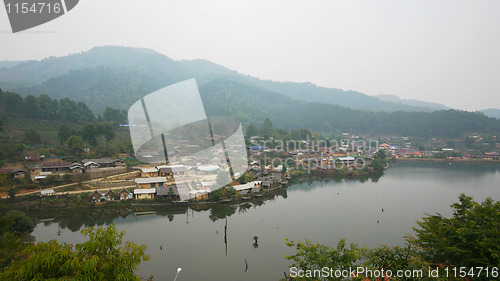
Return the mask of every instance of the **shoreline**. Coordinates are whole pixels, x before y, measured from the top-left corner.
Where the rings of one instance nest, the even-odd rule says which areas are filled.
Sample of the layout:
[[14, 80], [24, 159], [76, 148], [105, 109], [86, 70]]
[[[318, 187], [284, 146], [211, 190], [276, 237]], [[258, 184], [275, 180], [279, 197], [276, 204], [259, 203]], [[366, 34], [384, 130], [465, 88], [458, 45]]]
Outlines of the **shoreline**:
[[398, 162], [396, 161], [419, 162], [457, 162], [468, 163], [489, 164], [493, 164], [497, 163], [500, 164], [500, 160], [488, 159], [451, 159], [423, 158], [390, 158], [389, 162], [394, 161]]

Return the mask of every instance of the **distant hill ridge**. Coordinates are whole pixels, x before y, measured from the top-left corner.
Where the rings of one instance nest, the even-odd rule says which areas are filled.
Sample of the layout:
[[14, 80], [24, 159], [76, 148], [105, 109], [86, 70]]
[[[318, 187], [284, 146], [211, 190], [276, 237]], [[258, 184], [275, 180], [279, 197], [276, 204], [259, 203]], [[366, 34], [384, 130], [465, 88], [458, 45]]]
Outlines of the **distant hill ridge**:
[[[244, 84], [264, 90], [281, 94], [297, 100], [340, 105], [348, 108], [375, 111], [421, 111], [428, 112], [448, 108], [443, 105], [418, 101], [406, 100], [391, 101], [380, 97], [369, 96], [359, 92], [320, 87], [310, 83], [277, 82], [268, 80], [263, 80], [249, 76], [242, 75], [235, 71], [205, 60], [185, 60], [175, 61], [159, 53], [149, 49], [113, 46], [96, 47], [88, 51], [61, 57], [52, 57], [37, 61], [21, 62], [10, 67], [4, 62], [5, 67], [0, 68], [0, 87], [17, 92], [24, 95], [38, 95], [45, 93], [54, 98], [62, 98], [67, 97], [86, 102], [94, 112], [100, 112], [108, 105], [123, 109], [127, 109], [131, 102], [150, 92], [170, 84], [195, 77], [200, 85], [215, 79], [223, 79]], [[82, 81], [83, 76], [86, 80]]]

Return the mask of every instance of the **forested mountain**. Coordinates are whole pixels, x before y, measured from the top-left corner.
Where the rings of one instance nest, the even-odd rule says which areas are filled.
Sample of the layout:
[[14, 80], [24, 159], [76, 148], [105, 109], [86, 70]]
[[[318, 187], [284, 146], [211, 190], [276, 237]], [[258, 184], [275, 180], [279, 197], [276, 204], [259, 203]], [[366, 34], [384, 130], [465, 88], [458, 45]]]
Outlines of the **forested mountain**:
[[[36, 85], [19, 87], [17, 91], [29, 97], [28, 101], [40, 95], [39, 102], [49, 98], [64, 100], [69, 97], [73, 100], [82, 102], [96, 114], [102, 112], [108, 107], [126, 110], [141, 97], [170, 84], [194, 77], [196, 78], [208, 113], [216, 115], [223, 113], [231, 113], [240, 119], [245, 125], [259, 124], [268, 116], [277, 126], [289, 129], [305, 128], [321, 132], [346, 131], [365, 133], [424, 136], [459, 136], [468, 132], [500, 134], [499, 120], [486, 117], [482, 114], [451, 110], [430, 112], [416, 112], [420, 111], [433, 111], [429, 108], [402, 104], [401, 100], [394, 102], [383, 101], [357, 92], [323, 88], [310, 83], [284, 83], [262, 80], [241, 74], [205, 60], [181, 61], [174, 61], [165, 56], [150, 50], [120, 47], [99, 47], [87, 52], [60, 58], [51, 58], [36, 62], [26, 62], [10, 68], [0, 70], [0, 86], [3, 87], [5, 81]], [[69, 111], [70, 107], [59, 101], [59, 114]], [[21, 114], [37, 114], [34, 110], [19, 109], [13, 106]]]
[[5, 69], [13, 67], [19, 64], [25, 62], [23, 61], [11, 61], [3, 60], [5, 61], [0, 61], [0, 69], [5, 68]]
[[23, 83], [26, 85], [31, 85], [43, 82], [55, 77], [66, 74], [72, 70], [91, 69], [103, 66], [133, 69], [140, 71], [147, 75], [158, 76], [164, 79], [170, 79], [170, 81], [181, 79], [186, 76], [173, 60], [150, 49], [119, 47], [97, 47], [88, 51], [61, 57], [51, 57], [38, 61], [27, 61], [10, 68], [0, 70], [0, 83], [12, 82]]
[[50, 120], [64, 120], [72, 122], [78, 122], [95, 121], [95, 116], [85, 103], [73, 101], [67, 98], [62, 99], [58, 101], [53, 99], [46, 95], [42, 95], [37, 97], [30, 95], [24, 98], [17, 94], [0, 90], [0, 117], [9, 117], [32, 118]]
[[493, 117], [500, 119], [500, 109], [483, 109], [485, 110], [481, 110], [481, 112], [488, 116]]
[[[354, 109], [394, 111], [400, 110], [411, 111], [433, 111], [434, 109], [424, 105], [409, 105], [404, 103], [383, 101], [375, 97], [369, 96], [359, 92], [319, 87], [311, 83], [278, 82], [259, 79], [241, 74], [205, 60], [175, 61], [152, 50], [136, 48], [116, 47], [97, 47], [85, 52], [57, 58], [53, 57], [38, 61], [25, 62], [10, 68], [0, 69], [0, 87], [14, 91], [24, 95], [30, 94], [37, 95], [45, 93], [58, 98], [67, 97], [88, 103], [92, 110], [99, 112], [105, 108], [96, 101], [101, 100], [120, 101], [119, 108], [124, 109], [125, 103], [119, 100], [129, 96], [134, 98], [145, 95], [164, 86], [187, 79], [197, 78], [199, 86], [214, 79], [222, 79], [238, 82], [264, 90], [282, 94], [301, 101], [335, 104]], [[77, 81], [83, 77], [92, 78], [87, 81]]]
[[391, 102], [404, 104], [412, 106], [417, 106], [429, 108], [433, 110], [443, 110], [450, 109], [450, 108], [441, 104], [437, 103], [426, 102], [412, 99], [402, 99], [394, 95], [376, 95], [378, 96], [374, 96], [379, 99], [379, 100]]
[[156, 78], [139, 71], [126, 68], [108, 67], [98, 67], [91, 69], [73, 70], [66, 74], [51, 79], [36, 86], [19, 88], [15, 90], [26, 95], [48, 94], [53, 98], [59, 99], [69, 97], [75, 100], [84, 102], [96, 113], [101, 112], [108, 106], [123, 109], [127, 109], [136, 101], [145, 95], [174, 82], [173, 80]]
[[[228, 80], [218, 79], [205, 83], [200, 88], [200, 92], [207, 115], [231, 115], [236, 117], [246, 126], [251, 124], [260, 125], [266, 118], [270, 118], [277, 127], [288, 129], [300, 129], [304, 128], [329, 134], [334, 133], [338, 135], [342, 132], [400, 135], [427, 137], [458, 137], [468, 133], [482, 133], [492, 135], [500, 135], [500, 120], [486, 117], [484, 114], [452, 110], [447, 110], [431, 112], [376, 112], [355, 110], [335, 105], [298, 101], [282, 95]], [[126, 112], [106, 107], [102, 115], [96, 117], [84, 102], [76, 102], [66, 98], [55, 100], [44, 94], [39, 97], [30, 95], [24, 98], [15, 93], [0, 91], [0, 119], [4, 116], [23, 118], [36, 118], [48, 120], [63, 120], [75, 122], [91, 122], [101, 120], [116, 123], [126, 122]]]
[[375, 112], [355, 110], [335, 105], [316, 103], [308, 103], [291, 99], [280, 94], [264, 91], [260, 89], [228, 80], [213, 80], [201, 86], [200, 93], [204, 102], [207, 115], [232, 115], [237, 117], [245, 124], [261, 125], [265, 118], [270, 118], [276, 126], [288, 129], [297, 129], [304, 128], [321, 132], [333, 132], [370, 133], [378, 135], [385, 134], [428, 137], [457, 137], [467, 133], [500, 134], [500, 120], [488, 117], [481, 113], [452, 110], [447, 110], [431, 112], [407, 112], [403, 111], [391, 112]]

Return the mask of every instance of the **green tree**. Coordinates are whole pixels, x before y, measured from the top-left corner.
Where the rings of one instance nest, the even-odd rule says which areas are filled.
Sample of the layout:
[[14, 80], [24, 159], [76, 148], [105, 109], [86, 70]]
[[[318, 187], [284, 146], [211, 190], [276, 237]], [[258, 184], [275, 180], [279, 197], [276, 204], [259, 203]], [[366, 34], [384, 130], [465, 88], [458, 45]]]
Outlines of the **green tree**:
[[15, 198], [15, 196], [17, 192], [18, 191], [16, 187], [10, 187], [8, 190], [8, 195], [11, 200], [14, 200]]
[[371, 165], [375, 171], [382, 171], [384, 170], [384, 166], [385, 164], [383, 160], [379, 159], [376, 159], [372, 160], [372, 161]]
[[266, 118], [263, 123], [262, 126], [262, 128], [272, 128], [273, 126], [273, 125], [270, 119], [268, 118]]
[[[340, 240], [336, 249], [320, 244], [315, 244], [309, 241], [295, 243], [286, 239], [288, 247], [296, 247], [296, 253], [285, 257], [293, 262], [289, 267], [296, 267], [302, 270], [320, 270], [324, 267], [335, 269], [344, 269], [361, 265], [366, 269], [375, 270], [391, 270], [393, 274], [398, 270], [421, 270], [422, 274], [421, 278], [409, 277], [393, 277], [389, 279], [380, 278], [376, 279], [357, 276], [351, 280], [467, 280], [459, 277], [455, 278], [447, 276], [444, 267], [449, 267], [448, 273], [453, 270], [453, 266], [458, 268], [463, 267], [469, 269], [478, 267], [489, 268], [490, 272], [500, 265], [500, 203], [488, 198], [481, 204], [473, 201], [471, 197], [460, 194], [459, 202], [451, 205], [454, 209], [453, 218], [445, 218], [438, 214], [433, 216], [427, 215], [419, 224], [420, 228], [414, 228], [417, 238], [408, 236], [403, 247], [382, 245], [374, 249], [359, 248], [356, 244], [352, 244], [347, 249], [344, 239]], [[297, 280], [346, 280], [341, 278], [312, 278], [304, 277]], [[481, 275], [476, 277], [472, 280], [492, 280], [492, 276]], [[438, 277], [429, 276], [429, 269], [438, 269]]]
[[268, 118], [266, 118], [263, 123], [262, 126], [261, 131], [261, 135], [269, 137], [270, 136], [273, 134], [273, 125], [270, 119]]
[[209, 197], [212, 201], [218, 201], [223, 195], [223, 190], [220, 188], [210, 192]]
[[78, 136], [72, 135], [66, 141], [70, 150], [71, 150], [76, 154], [80, 153], [83, 149], [83, 143], [82, 139]]
[[125, 123], [127, 120], [127, 116], [126, 111], [121, 111], [117, 109], [114, 109], [110, 107], [106, 107], [102, 114], [102, 119], [105, 121], [111, 122], [116, 124]]
[[22, 253], [26, 258], [14, 263], [5, 270], [0, 276], [2, 280], [121, 280], [141, 280], [133, 272], [141, 262], [149, 260], [149, 256], [145, 254], [145, 245], [139, 246], [132, 242], [121, 243], [126, 232], [118, 232], [113, 223], [106, 228], [90, 228], [82, 230], [82, 234], [90, 239], [86, 242], [74, 246], [64, 243], [59, 244], [55, 239], [48, 242], [29, 245]]
[[243, 173], [238, 179], [238, 182], [241, 184], [246, 184], [248, 181], [246, 174], [247, 173]]
[[[288, 247], [295, 247], [296, 253], [292, 255], [287, 255], [284, 257], [292, 262], [291, 266], [305, 271], [312, 270], [320, 270], [325, 267], [335, 270], [344, 269], [351, 267], [355, 267], [364, 256], [367, 249], [361, 248], [356, 244], [351, 243], [347, 248], [345, 239], [341, 239], [338, 243], [336, 248], [331, 248], [325, 245], [312, 243], [311, 241], [307, 240], [304, 242], [296, 242], [286, 239], [286, 243]], [[299, 278], [296, 280], [320, 280], [316, 278], [304, 276], [303, 278]], [[341, 277], [337, 278], [334, 277], [327, 280], [344, 280], [345, 278]]]
[[249, 125], [247, 128], [246, 132], [246, 136], [250, 138], [250, 137], [254, 136], [257, 136], [258, 134], [258, 129], [253, 125]]
[[31, 129], [26, 130], [24, 133], [24, 139], [25, 143], [32, 145], [36, 144], [40, 144], [42, 142], [40, 134], [35, 130], [31, 128]]
[[92, 125], [90, 124], [83, 127], [81, 135], [82, 135], [82, 140], [86, 141], [87, 142], [92, 146], [97, 146], [97, 135], [96, 128]]
[[374, 156], [375, 156], [375, 159], [386, 159], [387, 155], [386, 157], [386, 154], [384, 150], [380, 150], [376, 152]]
[[12, 264], [12, 262], [21, 258], [20, 253], [26, 246], [25, 239], [27, 235], [31, 233], [34, 228], [34, 223], [22, 212], [13, 210], [0, 217], [0, 272], [2, 272], [4, 268]]
[[469, 267], [483, 266], [484, 267], [498, 267], [500, 264], [500, 203], [488, 198], [480, 204], [471, 199], [473, 198], [460, 193], [459, 202], [451, 205], [454, 210], [453, 217], [449, 218], [445, 218], [439, 214], [425, 216], [422, 221], [416, 223], [420, 226], [414, 229], [418, 236], [414, 243], [423, 248], [423, 257], [427, 260], [434, 263], [449, 263], [447, 264]]
[[61, 145], [72, 135], [74, 134], [71, 128], [71, 127], [68, 126], [63, 124], [59, 126], [58, 134], [58, 138]]
[[464, 141], [464, 146], [465, 144], [466, 148], [473, 148], [475, 141], [475, 139], [471, 137], [466, 137]]
[[15, 210], [11, 210], [5, 214], [4, 219], [8, 227], [7, 226], [8, 231], [15, 234], [19, 236], [31, 233], [34, 230], [35, 226], [34, 222], [24, 213], [20, 211]]

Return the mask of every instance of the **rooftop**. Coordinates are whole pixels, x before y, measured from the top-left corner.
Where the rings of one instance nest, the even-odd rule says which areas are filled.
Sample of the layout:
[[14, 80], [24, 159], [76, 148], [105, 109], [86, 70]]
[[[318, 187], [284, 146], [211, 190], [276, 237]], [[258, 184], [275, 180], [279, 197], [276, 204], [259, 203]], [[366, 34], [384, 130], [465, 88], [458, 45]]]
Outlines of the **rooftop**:
[[150, 167], [146, 168], [141, 168], [141, 171], [144, 173], [154, 173], [158, 172], [158, 169], [155, 167]]
[[147, 189], [134, 189], [134, 194], [152, 194], [156, 193], [156, 189], [154, 188], [149, 188]]
[[166, 177], [151, 177], [149, 178], [136, 178], [134, 181], [138, 184], [156, 183], [163, 182], [167, 182], [167, 181]]

